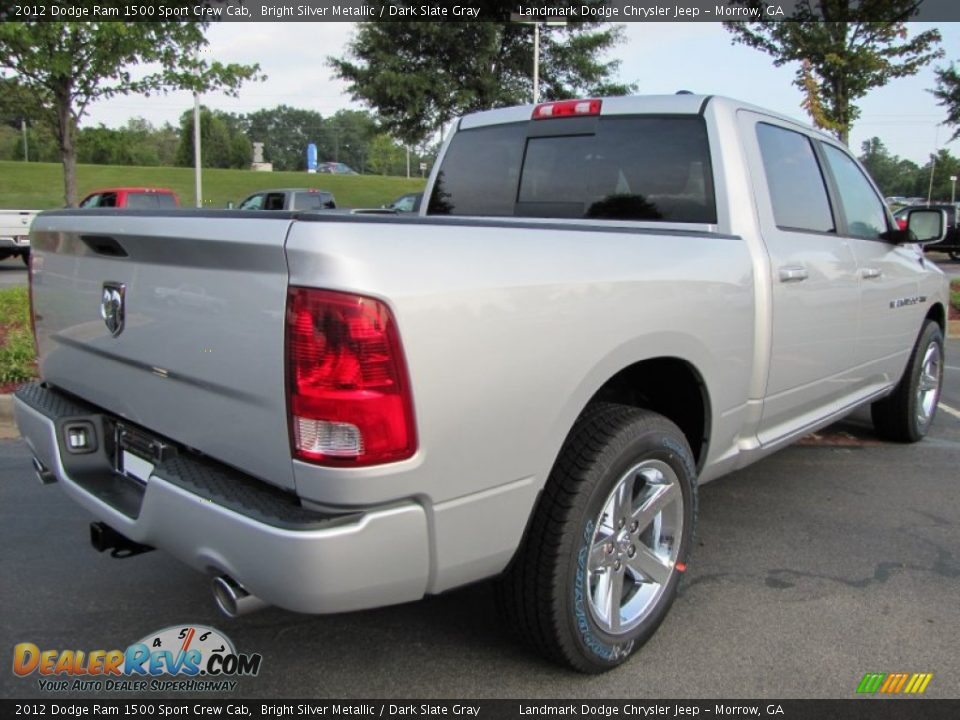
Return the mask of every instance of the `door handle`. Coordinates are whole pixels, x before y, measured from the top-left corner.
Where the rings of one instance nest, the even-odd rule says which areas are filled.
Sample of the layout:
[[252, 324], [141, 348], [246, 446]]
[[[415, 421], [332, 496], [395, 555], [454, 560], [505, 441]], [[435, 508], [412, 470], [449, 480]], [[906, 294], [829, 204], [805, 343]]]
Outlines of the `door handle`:
[[802, 266], [784, 266], [779, 269], [779, 278], [781, 282], [797, 282], [805, 280], [809, 277], [807, 269]]
[[861, 271], [861, 277], [864, 279], [876, 279], [882, 277], [882, 270], [875, 268], [863, 268]]

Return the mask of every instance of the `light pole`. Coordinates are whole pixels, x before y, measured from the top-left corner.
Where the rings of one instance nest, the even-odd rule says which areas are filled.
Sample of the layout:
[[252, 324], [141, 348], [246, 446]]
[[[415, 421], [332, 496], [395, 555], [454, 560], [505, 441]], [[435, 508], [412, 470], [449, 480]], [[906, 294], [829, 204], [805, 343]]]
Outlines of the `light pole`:
[[533, 104], [539, 103], [539, 75], [540, 53], [540, 27], [542, 23], [548, 26], [567, 26], [567, 21], [561, 17], [546, 17], [534, 20], [529, 19], [529, 16], [521, 13], [511, 13], [511, 22], [534, 25], [533, 77]]
[[955, 204], [956, 200], [956, 187], [957, 175], [950, 175], [951, 187], [951, 204]]
[[21, 118], [21, 128], [23, 136], [24, 160], [25, 162], [29, 162], [28, 146], [28, 142], [27, 127], [25, 118]]

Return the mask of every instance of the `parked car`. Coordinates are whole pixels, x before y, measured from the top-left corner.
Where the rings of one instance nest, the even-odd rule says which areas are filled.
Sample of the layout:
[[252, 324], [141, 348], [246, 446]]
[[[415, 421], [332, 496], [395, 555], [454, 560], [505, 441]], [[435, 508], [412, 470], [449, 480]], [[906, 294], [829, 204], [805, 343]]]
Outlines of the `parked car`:
[[322, 210], [333, 209], [337, 208], [334, 193], [324, 190], [309, 188], [287, 188], [261, 191], [249, 196], [240, 203], [238, 209], [243, 210], [291, 211], [296, 210]]
[[118, 187], [98, 190], [89, 194], [79, 203], [79, 207], [84, 209], [99, 208], [156, 209], [175, 208], [180, 206], [179, 198], [175, 192], [169, 189], [163, 188], [131, 187]]
[[357, 175], [360, 174], [347, 165], [341, 162], [323, 162], [318, 168], [318, 173], [333, 174], [338, 174]]
[[11, 209], [0, 209], [0, 261], [10, 257], [19, 256], [25, 265], [29, 262], [30, 248], [29, 231], [31, 225], [39, 211]]
[[899, 227], [903, 230], [906, 226], [907, 216], [911, 210], [924, 209], [942, 210], [946, 215], [947, 226], [944, 240], [926, 245], [924, 250], [948, 253], [952, 260], [960, 260], [960, 209], [956, 204], [944, 203], [936, 203], [931, 205], [921, 204], [907, 206], [896, 211], [894, 215]]
[[[591, 674], [617, 667], [650, 638], [669, 612], [694, 546], [698, 488], [862, 407], [869, 407], [877, 434], [902, 443], [921, 441], [934, 423], [942, 381], [948, 285], [942, 270], [922, 259], [916, 243], [943, 238], [942, 213], [919, 209], [899, 231], [874, 183], [842, 142], [785, 116], [724, 97], [685, 95], [563, 101], [478, 112], [453, 125], [419, 216], [308, 213], [296, 218], [265, 213], [116, 214], [62, 210], [38, 215], [30, 239], [43, 262], [32, 285], [40, 377], [14, 393], [14, 411], [40, 481], [54, 482], [95, 517], [93, 547], [122, 556], [156, 547], [213, 577], [213, 597], [232, 617], [272, 604], [301, 613], [336, 613], [407, 602], [496, 576], [507, 630], [555, 661]], [[183, 280], [224, 301], [219, 309], [159, 303], [155, 290]], [[714, 648], [726, 640], [713, 623], [699, 630], [698, 642]], [[157, 253], [156, 238], [176, 246], [177, 252]], [[90, 238], [113, 241], [102, 255]]]
[[414, 193], [407, 193], [397, 198], [384, 208], [403, 213], [412, 213], [419, 212], [423, 195], [422, 191]]

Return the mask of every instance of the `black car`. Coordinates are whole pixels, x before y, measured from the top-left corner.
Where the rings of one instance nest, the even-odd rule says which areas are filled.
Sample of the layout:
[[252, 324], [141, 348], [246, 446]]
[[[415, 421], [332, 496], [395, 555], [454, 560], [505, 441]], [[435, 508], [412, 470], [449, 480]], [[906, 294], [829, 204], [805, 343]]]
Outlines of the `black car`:
[[942, 210], [946, 213], [947, 227], [944, 239], [936, 243], [932, 243], [925, 246], [925, 251], [934, 251], [947, 253], [954, 260], [960, 260], [960, 217], [960, 210], [957, 205], [946, 203], [936, 203], [928, 205], [912, 205], [901, 208], [894, 215], [900, 229], [906, 228], [906, 215], [910, 210], [921, 209], [933, 209]]

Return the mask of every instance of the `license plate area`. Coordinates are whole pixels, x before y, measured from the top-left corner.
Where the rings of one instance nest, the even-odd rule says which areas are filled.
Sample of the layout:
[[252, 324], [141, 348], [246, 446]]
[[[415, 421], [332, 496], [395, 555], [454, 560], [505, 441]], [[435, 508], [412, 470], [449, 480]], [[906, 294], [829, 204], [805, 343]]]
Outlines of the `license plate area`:
[[171, 445], [140, 429], [118, 421], [113, 427], [114, 449], [113, 462], [115, 471], [146, 486], [152, 471], [174, 451]]

